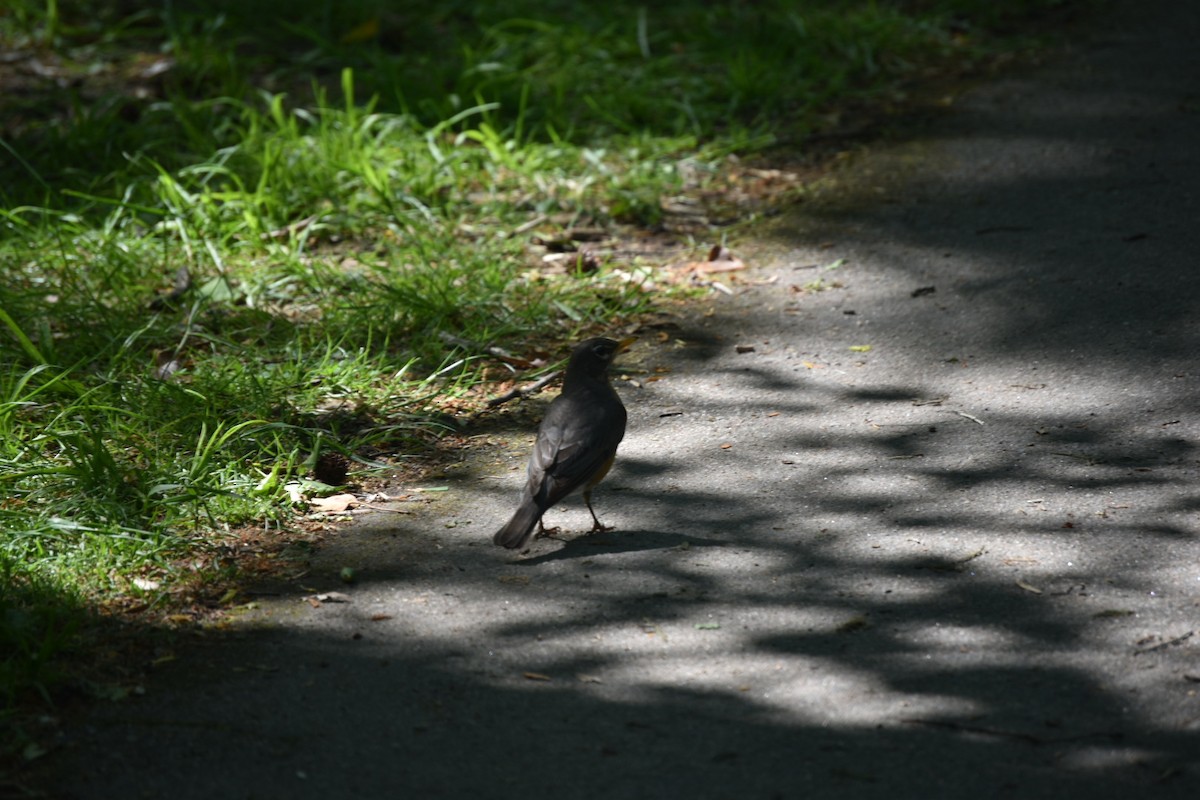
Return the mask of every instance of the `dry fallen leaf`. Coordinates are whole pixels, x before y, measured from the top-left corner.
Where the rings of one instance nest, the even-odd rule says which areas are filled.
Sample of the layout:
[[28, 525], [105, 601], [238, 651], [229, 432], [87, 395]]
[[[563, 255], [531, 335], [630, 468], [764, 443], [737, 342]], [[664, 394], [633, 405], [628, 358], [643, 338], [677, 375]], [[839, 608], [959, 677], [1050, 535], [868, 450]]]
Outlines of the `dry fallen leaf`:
[[339, 513], [345, 511], [357, 503], [357, 499], [354, 494], [344, 493], [325, 497], [312, 498], [308, 501], [313, 510], [317, 512], [332, 513]]
[[737, 271], [745, 268], [746, 264], [740, 259], [735, 256], [725, 247], [717, 245], [710, 250], [707, 261], [688, 262], [679, 270], [685, 274], [691, 273], [704, 274]]
[[350, 596], [340, 592], [326, 592], [307, 596], [302, 598], [315, 608], [324, 603], [349, 603], [353, 601]]
[[530, 672], [524, 672], [522, 676], [529, 680], [548, 682], [552, 680], [551, 677], [540, 673]]
[[1020, 588], [1026, 591], [1036, 594], [1043, 594], [1042, 590], [1021, 580], [1017, 580], [1015, 583]]

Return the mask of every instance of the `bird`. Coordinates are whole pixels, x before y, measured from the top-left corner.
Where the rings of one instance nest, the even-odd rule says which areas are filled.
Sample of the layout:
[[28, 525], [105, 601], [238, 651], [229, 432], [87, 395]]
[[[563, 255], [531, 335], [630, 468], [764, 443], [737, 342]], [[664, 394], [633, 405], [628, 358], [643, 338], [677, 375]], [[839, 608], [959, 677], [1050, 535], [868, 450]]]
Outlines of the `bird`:
[[608, 370], [615, 357], [635, 342], [634, 338], [615, 340], [598, 336], [579, 343], [573, 350], [566, 369], [561, 393], [551, 404], [539, 428], [527, 470], [528, 478], [517, 509], [511, 518], [493, 537], [493, 544], [511, 549], [523, 548], [532, 536], [535, 525], [544, 530], [541, 519], [547, 510], [579, 488], [594, 522], [593, 531], [609, 530], [599, 520], [591, 504], [591, 491], [608, 473], [626, 429], [627, 413], [609, 379]]

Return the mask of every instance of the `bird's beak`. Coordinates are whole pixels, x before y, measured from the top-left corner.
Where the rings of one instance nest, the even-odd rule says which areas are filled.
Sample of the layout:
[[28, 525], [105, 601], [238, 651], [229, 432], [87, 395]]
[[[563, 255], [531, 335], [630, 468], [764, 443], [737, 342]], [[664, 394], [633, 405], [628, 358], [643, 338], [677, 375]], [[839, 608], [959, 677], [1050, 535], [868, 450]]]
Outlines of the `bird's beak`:
[[627, 351], [632, 344], [637, 341], [637, 337], [627, 337], [618, 341], [618, 346], [616, 352], [617, 354]]

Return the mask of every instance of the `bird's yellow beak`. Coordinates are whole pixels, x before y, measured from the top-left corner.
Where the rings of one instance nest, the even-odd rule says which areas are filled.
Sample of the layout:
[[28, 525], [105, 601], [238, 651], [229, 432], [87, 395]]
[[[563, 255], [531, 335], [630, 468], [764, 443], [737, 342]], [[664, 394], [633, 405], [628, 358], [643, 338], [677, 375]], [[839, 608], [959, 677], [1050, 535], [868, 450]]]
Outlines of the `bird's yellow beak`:
[[618, 354], [627, 351], [632, 344], [637, 341], [637, 337], [627, 337], [618, 341], [618, 346], [616, 351]]

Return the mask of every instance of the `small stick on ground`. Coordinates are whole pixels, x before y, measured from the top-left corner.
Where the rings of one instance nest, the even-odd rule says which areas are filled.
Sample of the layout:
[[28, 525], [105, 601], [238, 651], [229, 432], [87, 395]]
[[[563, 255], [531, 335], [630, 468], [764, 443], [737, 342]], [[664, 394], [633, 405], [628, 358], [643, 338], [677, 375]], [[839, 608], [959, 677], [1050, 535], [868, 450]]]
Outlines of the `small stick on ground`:
[[1010, 739], [1038, 746], [1043, 745], [1087, 740], [1096, 738], [1118, 740], [1123, 738], [1123, 733], [1116, 731], [1097, 731], [1058, 737], [1042, 737], [1023, 732], [998, 729], [949, 721], [914, 718], [905, 718], [900, 721], [907, 724], [921, 725], [954, 731], [962, 733]]
[[1141, 649], [1134, 650], [1133, 655], [1139, 655], [1154, 652], [1178, 645], [1189, 639], [1194, 635], [1195, 631], [1189, 631], [1182, 635], [1155, 645]]
[[523, 387], [517, 387], [504, 394], [489, 399], [486, 404], [488, 408], [493, 408], [516, 398], [539, 392], [547, 385], [555, 380], [561, 375], [561, 371], [554, 371], [547, 374], [530, 385]]
[[448, 345], [462, 349], [468, 353], [489, 355], [511, 366], [522, 369], [526, 369], [544, 366], [545, 362], [540, 359], [530, 359], [515, 355], [501, 347], [470, 340], [442, 331], [438, 335], [441, 340]]

